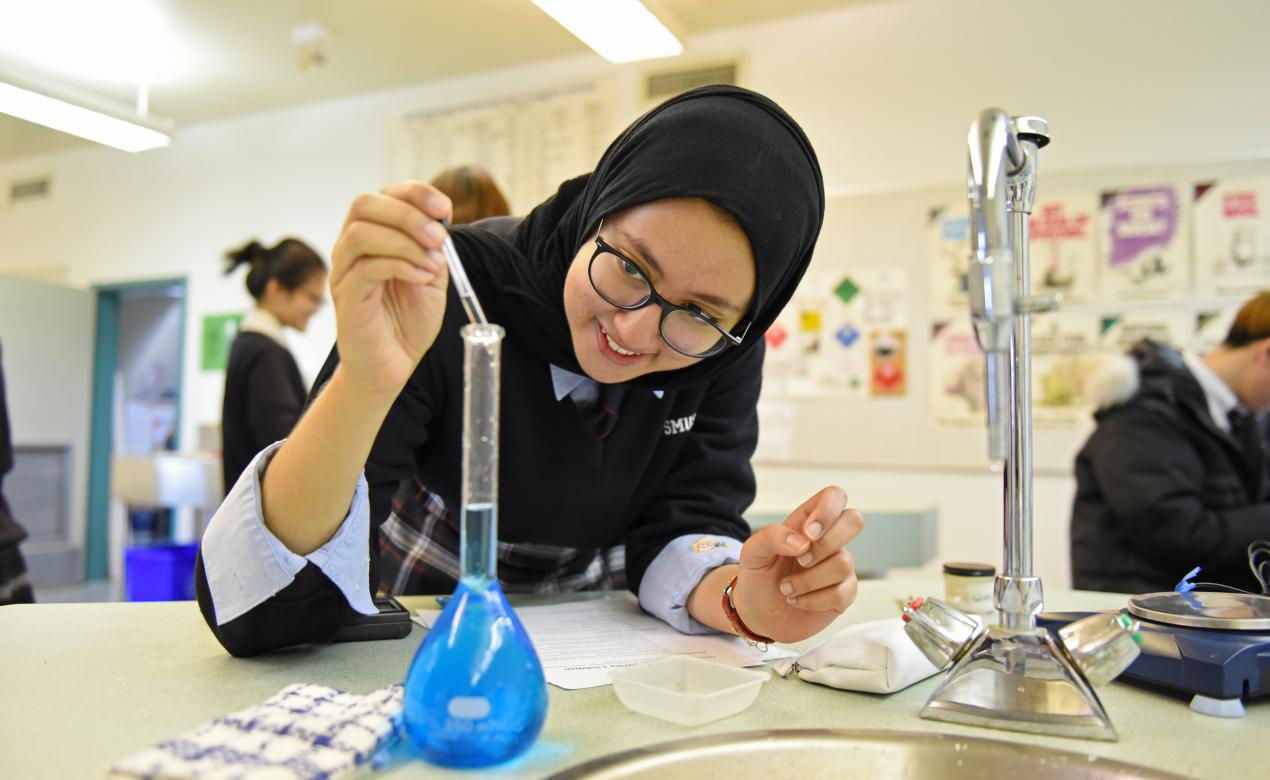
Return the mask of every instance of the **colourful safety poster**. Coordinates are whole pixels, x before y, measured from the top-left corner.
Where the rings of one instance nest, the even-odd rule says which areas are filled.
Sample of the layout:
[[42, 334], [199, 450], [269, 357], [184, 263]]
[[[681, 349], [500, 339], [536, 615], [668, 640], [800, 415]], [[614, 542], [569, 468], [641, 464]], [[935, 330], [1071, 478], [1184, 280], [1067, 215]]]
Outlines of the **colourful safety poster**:
[[203, 371], [225, 371], [230, 346], [238, 332], [243, 317], [241, 313], [205, 315], [202, 320], [202, 344], [201, 367]]
[[1032, 318], [1032, 397], [1034, 425], [1039, 428], [1075, 428], [1088, 419], [1091, 409], [1085, 394], [1086, 379], [1102, 361], [1097, 352], [1100, 334], [1100, 323], [1097, 317], [1075, 314], [1046, 314]]
[[810, 373], [814, 356], [819, 352], [823, 336], [821, 308], [822, 304], [818, 299], [813, 303], [797, 294], [784, 309], [776, 321], [765, 333], [766, 351], [763, 369], [764, 374], [763, 393], [764, 397], [798, 396], [809, 395], [812, 388]]
[[1195, 320], [1189, 313], [1182, 311], [1135, 310], [1103, 315], [1099, 349], [1108, 354], [1126, 354], [1133, 345], [1143, 339], [1149, 339], [1182, 350], [1189, 349], [1195, 332]]
[[1198, 354], [1204, 354], [1215, 348], [1224, 341], [1234, 321], [1240, 307], [1239, 303], [1233, 303], [1225, 307], [1208, 309], [1198, 312], [1195, 318], [1195, 332], [1190, 345], [1192, 351]]
[[1092, 193], [1061, 195], [1036, 199], [1030, 222], [1030, 245], [1029, 262], [1032, 293], [1037, 294], [1061, 294], [1063, 305], [1079, 305], [1095, 303], [1098, 292], [1096, 278], [1098, 259], [1095, 227], [1098, 208], [1098, 195]]
[[1177, 300], [1188, 296], [1190, 278], [1188, 240], [1181, 188], [1170, 184], [1108, 191], [1102, 194], [1100, 216], [1101, 254], [1100, 283], [1104, 303]]
[[958, 316], [968, 316], [968, 299], [966, 291], [966, 274], [970, 252], [968, 207], [964, 200], [957, 203], [931, 208], [928, 214], [927, 241], [928, 245], [929, 289], [930, 307], [937, 318], [954, 318]]
[[[863, 269], [851, 274], [808, 274], [791, 300], [766, 335], [767, 351], [764, 366], [764, 396], [769, 397], [818, 397], [839, 396], [864, 398], [874, 393], [870, 378], [873, 367], [873, 332], [905, 328], [910, 302], [907, 273], [894, 269]], [[904, 392], [902, 388], [891, 395]]]
[[908, 375], [907, 356], [907, 332], [903, 329], [873, 330], [870, 334], [870, 366], [869, 371], [870, 395], [874, 397], [898, 397], [906, 395]]
[[868, 325], [891, 327], [902, 327], [908, 323], [908, 311], [912, 298], [907, 272], [899, 268], [868, 268], [857, 272], [862, 288], [858, 301], [859, 310], [858, 315]]
[[968, 317], [960, 317], [954, 320], [939, 320], [932, 322], [928, 347], [931, 415], [937, 425], [962, 427], [986, 425], [984, 360]]
[[[838, 311], [838, 323], [834, 331], [834, 345], [826, 356], [837, 363], [832, 375], [847, 376], [848, 385], [843, 389], [850, 396], [894, 397], [905, 396], [908, 390], [908, 350], [907, 335], [908, 311], [912, 302], [908, 272], [897, 268], [867, 268], [856, 273], [861, 293], [854, 298], [851, 305]], [[867, 344], [861, 334], [868, 332]]]
[[1194, 238], [1197, 294], [1205, 298], [1245, 298], [1270, 286], [1270, 177], [1215, 182], [1196, 185], [1192, 212]]
[[765, 397], [800, 396], [815, 394], [811, 371], [824, 339], [823, 316], [824, 299], [820, 296], [809, 296], [803, 292], [808, 286], [806, 280], [765, 335], [766, 347], [763, 393]]

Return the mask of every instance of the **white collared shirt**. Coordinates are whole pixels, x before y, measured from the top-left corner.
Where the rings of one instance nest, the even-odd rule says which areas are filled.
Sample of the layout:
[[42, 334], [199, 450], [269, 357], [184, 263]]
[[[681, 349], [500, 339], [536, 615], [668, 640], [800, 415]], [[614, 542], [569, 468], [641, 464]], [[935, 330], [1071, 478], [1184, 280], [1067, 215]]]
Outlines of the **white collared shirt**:
[[599, 383], [589, 377], [568, 371], [553, 364], [549, 364], [552, 380], [554, 393], [556, 400], [560, 401], [567, 397], [572, 397], [575, 401], [589, 403], [596, 401], [599, 396]]
[[280, 321], [271, 313], [261, 307], [257, 306], [245, 315], [240, 326], [240, 331], [247, 331], [260, 333], [271, 338], [282, 346], [286, 346], [284, 327]]
[[1227, 433], [1232, 432], [1228, 414], [1241, 405], [1233, 390], [1197, 355], [1188, 352], [1183, 355], [1184, 361], [1204, 392], [1209, 412], [1216, 426]]
[[[553, 364], [549, 364], [555, 397], [559, 401], [571, 396], [576, 401], [593, 402], [599, 398], [599, 383], [589, 377], [569, 371]], [[660, 400], [664, 395], [664, 390], [652, 390], [653, 395]]]

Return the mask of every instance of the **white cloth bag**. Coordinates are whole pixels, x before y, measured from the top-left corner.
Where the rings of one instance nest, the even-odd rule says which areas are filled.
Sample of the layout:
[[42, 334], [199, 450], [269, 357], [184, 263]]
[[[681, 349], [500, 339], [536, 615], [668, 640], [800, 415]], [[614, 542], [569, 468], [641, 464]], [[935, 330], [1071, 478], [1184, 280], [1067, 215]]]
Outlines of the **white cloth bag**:
[[905, 634], [901, 619], [896, 617], [850, 626], [835, 634], [796, 659], [777, 662], [773, 667], [783, 678], [794, 670], [802, 680], [841, 689], [885, 694], [901, 690], [934, 674], [938, 671]]

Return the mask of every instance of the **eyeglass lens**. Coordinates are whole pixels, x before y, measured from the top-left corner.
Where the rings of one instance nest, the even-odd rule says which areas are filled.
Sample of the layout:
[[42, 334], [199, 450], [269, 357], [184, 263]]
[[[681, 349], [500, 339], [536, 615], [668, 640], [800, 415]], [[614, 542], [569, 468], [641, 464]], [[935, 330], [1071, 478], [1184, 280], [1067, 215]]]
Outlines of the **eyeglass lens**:
[[[591, 280], [597, 291], [612, 304], [624, 308], [634, 308], [644, 305], [652, 295], [652, 287], [636, 266], [609, 251], [600, 251], [591, 264]], [[689, 311], [677, 309], [668, 312], [662, 320], [661, 327], [662, 336], [673, 348], [683, 353], [702, 357], [715, 351], [722, 337], [718, 329], [704, 318]]]

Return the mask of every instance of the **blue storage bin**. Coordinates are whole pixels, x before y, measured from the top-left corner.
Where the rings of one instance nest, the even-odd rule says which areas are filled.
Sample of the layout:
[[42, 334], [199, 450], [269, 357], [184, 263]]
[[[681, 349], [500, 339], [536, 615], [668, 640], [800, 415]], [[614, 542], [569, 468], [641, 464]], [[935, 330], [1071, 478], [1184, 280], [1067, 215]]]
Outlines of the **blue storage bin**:
[[125, 552], [125, 588], [127, 601], [156, 601], [189, 600], [194, 598], [194, 567], [198, 544], [162, 544], [127, 548]]

